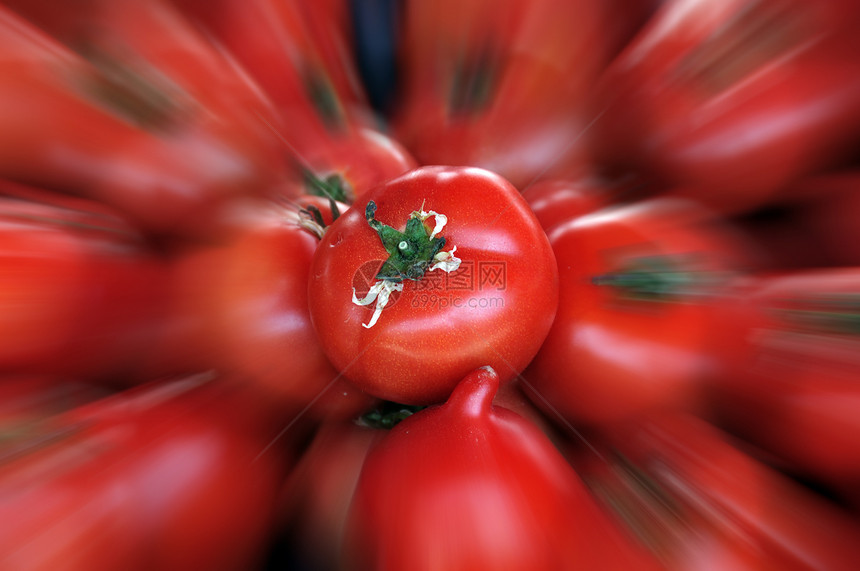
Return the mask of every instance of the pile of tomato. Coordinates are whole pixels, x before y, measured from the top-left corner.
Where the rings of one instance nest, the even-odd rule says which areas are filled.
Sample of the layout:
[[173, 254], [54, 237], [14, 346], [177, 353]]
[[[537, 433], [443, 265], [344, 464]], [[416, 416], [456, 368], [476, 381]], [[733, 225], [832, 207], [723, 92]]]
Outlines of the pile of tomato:
[[0, 570], [461, 570], [854, 570], [860, 565], [860, 40], [860, 4], [852, 0], [446, 0], [3, 0], [0, 4]]

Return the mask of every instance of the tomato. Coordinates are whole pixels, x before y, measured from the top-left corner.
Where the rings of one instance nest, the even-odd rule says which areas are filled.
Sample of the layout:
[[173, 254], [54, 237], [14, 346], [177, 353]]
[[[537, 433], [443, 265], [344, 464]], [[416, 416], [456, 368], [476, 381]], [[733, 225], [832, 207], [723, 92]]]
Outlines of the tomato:
[[[593, 118], [586, 113], [586, 93], [609, 57], [617, 40], [607, 29], [609, 22], [600, 3], [542, 0], [529, 2], [489, 0], [462, 2], [451, 0], [429, 4], [419, 0], [404, 3], [399, 96], [392, 122], [394, 133], [422, 164], [473, 165], [499, 173], [521, 189], [542, 177], [573, 178], [586, 173], [588, 159], [582, 137]], [[615, 21], [627, 19], [625, 10], [613, 13]]]
[[860, 399], [857, 382], [860, 371], [860, 343], [856, 328], [858, 292], [860, 288], [860, 268], [836, 268], [797, 272], [761, 278], [745, 285], [725, 308], [720, 322], [721, 334], [715, 344], [720, 350], [722, 367], [713, 380], [713, 404], [717, 410], [716, 418], [734, 431], [774, 454], [796, 473], [834, 485], [853, 487], [860, 472], [860, 421], [856, 412]]
[[587, 215], [557, 227], [549, 237], [558, 262], [560, 285], [559, 311], [544, 344], [524, 374], [523, 386], [538, 405], [553, 417], [575, 423], [596, 424], [611, 423], [654, 407], [698, 408], [701, 403], [700, 377], [704, 374], [709, 356], [709, 334], [713, 317], [711, 301], [728, 275], [747, 269], [750, 263], [745, 243], [693, 203], [665, 199], [609, 208]]
[[707, 204], [730, 212], [745, 211], [779, 199], [780, 190], [797, 178], [841, 162], [860, 132], [860, 67], [856, 31], [860, 16], [856, 3], [842, 0], [827, 0], [813, 4], [794, 0], [673, 0], [665, 3], [657, 14], [612, 64], [593, 94], [593, 113], [600, 116], [590, 134], [590, 146], [599, 163], [612, 172], [638, 171]]
[[[271, 409], [276, 415], [297, 414], [309, 406], [312, 416], [350, 416], [358, 413], [372, 402], [370, 398], [344, 381], [328, 361], [313, 330], [307, 305], [309, 268], [320, 239], [301, 227], [296, 210], [273, 205], [248, 213], [241, 230], [230, 244], [193, 251], [173, 259], [173, 314], [164, 319], [168, 327], [173, 320], [178, 329], [166, 334], [162, 341], [160, 372], [180, 372], [197, 368], [214, 368], [229, 373], [229, 377], [259, 395], [261, 410]], [[332, 219], [326, 201], [316, 196], [300, 200], [299, 204], [315, 202], [323, 218]]]
[[845, 266], [860, 266], [860, 191], [860, 173], [856, 170], [848, 170], [812, 178], [798, 183], [794, 186], [808, 198], [798, 203], [801, 220], [797, 226], [803, 228], [803, 235], [820, 245], [819, 255], [836, 265]]
[[40, 421], [105, 396], [108, 391], [96, 385], [72, 381], [62, 377], [47, 375], [16, 375], [5, 373], [0, 376], [0, 425], [5, 429], [4, 438], [9, 438], [16, 433], [24, 434]]
[[558, 225], [598, 209], [606, 204], [606, 197], [592, 185], [586, 182], [577, 182], [562, 180], [545, 180], [536, 183], [523, 190], [522, 194], [531, 207], [540, 224], [548, 234]]
[[327, 43], [326, 36], [316, 35], [303, 2], [292, 0], [219, 0], [215, 2], [196, 0], [172, 0], [190, 20], [197, 23], [223, 45], [272, 100], [283, 123], [282, 136], [302, 155], [306, 144], [316, 145], [333, 134], [346, 133], [357, 125], [365, 125], [363, 93], [354, 76], [352, 62], [342, 57], [332, 57], [331, 46], [321, 49], [321, 43]]
[[22, 440], [3, 442], [6, 462], [0, 481], [0, 510], [4, 521], [16, 523], [0, 527], [0, 561], [4, 568], [27, 569], [247, 569], [259, 562], [273, 514], [272, 506], [283, 469], [281, 460], [273, 453], [262, 453], [267, 442], [266, 431], [256, 424], [235, 394], [194, 378], [175, 383], [159, 384], [90, 404], [44, 423], [40, 432]]
[[516, 376], [534, 356], [552, 322], [557, 303], [557, 270], [546, 236], [518, 191], [498, 175], [477, 168], [422, 167], [363, 194], [350, 210], [329, 227], [318, 248], [311, 267], [308, 299], [312, 321], [326, 355], [347, 379], [373, 396], [406, 404], [425, 404], [444, 400], [465, 372], [487, 363], [498, 368], [504, 383]]
[[0, 193], [45, 198], [42, 203], [0, 196], [0, 276], [0, 369], [5, 372], [38, 373], [106, 380], [118, 375], [128, 375], [145, 359], [149, 346], [156, 338], [166, 296], [160, 264], [137, 233], [123, 220], [108, 210], [79, 200], [74, 210], [68, 201], [50, 201], [50, 194], [0, 181]]
[[844, 511], [753, 458], [726, 435], [699, 419], [684, 415], [654, 415], [615, 431], [601, 443], [593, 442], [602, 457], [592, 456], [592, 462], [580, 468], [583, 476], [608, 508], [613, 509], [660, 557], [666, 569], [730, 568], [735, 569], [853, 569], [860, 553], [857, 542], [860, 525]]
[[[368, 190], [419, 166], [405, 148], [392, 138], [372, 129], [360, 128], [345, 136], [336, 136], [329, 138], [315, 146], [306, 145], [300, 160], [300, 170], [304, 175], [301, 185], [304, 192], [319, 195], [324, 194], [342, 202], [351, 203], [360, 195]], [[322, 189], [313, 181], [308, 181], [308, 174], [324, 182], [334, 183], [337, 187], [330, 191]], [[296, 192], [287, 192], [288, 196], [294, 196]]]
[[444, 404], [422, 410], [403, 420], [372, 448], [365, 461], [350, 510], [342, 565], [348, 569], [441, 569], [460, 570], [483, 569], [624, 569], [657, 568], [631, 545], [598, 508], [575, 473], [543, 434], [524, 418], [492, 403], [499, 384], [499, 376], [488, 366], [467, 374]]
[[307, 567], [315, 569], [336, 569], [343, 542], [348, 513], [363, 464], [370, 449], [386, 432], [382, 430], [360, 426], [354, 423], [329, 423], [322, 425], [285, 484], [285, 498], [283, 504], [284, 522], [294, 551], [310, 563]]
[[[61, 40], [51, 39], [4, 7], [0, 13], [0, 73], [5, 77], [0, 94], [0, 121], [5, 126], [0, 137], [0, 176], [98, 200], [123, 212], [134, 224], [152, 234], [219, 241], [230, 231], [236, 202], [269, 194], [273, 184], [283, 180], [286, 167], [283, 145], [271, 128], [278, 126], [269, 104], [242, 74], [174, 12], [157, 0], [142, 2], [98, 2], [84, 12], [83, 24], [62, 31]], [[58, 10], [66, 5], [50, 2]]]

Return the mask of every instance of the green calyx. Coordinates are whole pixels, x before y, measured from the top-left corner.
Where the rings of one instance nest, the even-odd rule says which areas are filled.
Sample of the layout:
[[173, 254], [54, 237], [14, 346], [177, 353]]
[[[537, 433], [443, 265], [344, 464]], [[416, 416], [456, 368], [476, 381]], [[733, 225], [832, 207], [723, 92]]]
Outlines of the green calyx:
[[414, 215], [408, 220], [404, 230], [400, 231], [384, 224], [375, 219], [375, 213], [377, 209], [375, 202], [371, 201], [367, 204], [365, 213], [368, 223], [378, 234], [389, 256], [377, 275], [376, 279], [400, 282], [405, 279], [419, 280], [434, 262], [434, 258], [445, 245], [445, 238], [432, 237], [422, 219]]
[[636, 259], [630, 262], [628, 266], [619, 271], [595, 276], [591, 280], [594, 285], [614, 287], [625, 297], [643, 301], [666, 301], [683, 297], [694, 293], [700, 280], [696, 273], [685, 268], [680, 270], [677, 263], [669, 257], [663, 256], [656, 256]]
[[361, 416], [357, 422], [358, 425], [370, 428], [389, 430], [406, 418], [417, 412], [426, 408], [425, 406], [411, 405], [404, 405], [388, 401], [384, 401], [377, 407]]
[[860, 336], [860, 295], [853, 293], [834, 293], [811, 298], [791, 300], [793, 307], [779, 308], [775, 310], [781, 318], [804, 330], [827, 334]]
[[331, 174], [323, 179], [319, 177], [310, 170], [306, 168], [302, 170], [306, 190], [309, 194], [326, 198], [348, 204], [352, 202], [352, 194], [348, 189], [344, 180], [338, 174]]

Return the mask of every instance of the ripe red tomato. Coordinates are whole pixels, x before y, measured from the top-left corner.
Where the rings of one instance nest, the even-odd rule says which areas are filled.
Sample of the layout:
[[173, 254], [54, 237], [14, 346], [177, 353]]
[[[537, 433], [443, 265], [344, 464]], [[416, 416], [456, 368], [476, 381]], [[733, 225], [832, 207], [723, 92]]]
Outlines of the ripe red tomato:
[[656, 569], [654, 562], [630, 544], [599, 510], [574, 471], [540, 431], [522, 417], [493, 403], [500, 377], [489, 366], [467, 374], [444, 404], [419, 411], [398, 424], [373, 447], [363, 465], [347, 523], [343, 566], [348, 569], [415, 570], [443, 569], [455, 571], [481, 569], [508, 570], [543, 569]]
[[720, 352], [722, 368], [713, 380], [714, 404], [719, 419], [734, 431], [774, 454], [796, 473], [836, 485], [853, 487], [860, 474], [860, 417], [857, 413], [860, 397], [857, 383], [860, 378], [860, 339], [857, 334], [858, 293], [860, 289], [860, 268], [839, 268], [805, 271], [763, 278], [746, 285], [722, 310], [715, 344]]
[[471, 165], [497, 172], [522, 189], [541, 177], [576, 177], [585, 173], [586, 157], [580, 136], [591, 119], [584, 114], [585, 92], [605, 63], [610, 50], [605, 37], [600, 5], [590, 2], [542, 0], [525, 3], [507, 0], [460, 2], [448, 0], [431, 5], [419, 0], [404, 3], [400, 99], [393, 121], [394, 132], [422, 164]]
[[[356, 128], [347, 133], [334, 135], [315, 145], [305, 145], [299, 159], [300, 164], [298, 170], [305, 176], [301, 183], [302, 192], [329, 196], [341, 202], [351, 203], [360, 195], [368, 190], [419, 166], [405, 148], [392, 138], [372, 129], [364, 128]], [[316, 176], [317, 180], [337, 185], [332, 191], [320, 188], [318, 184], [308, 180], [308, 175]], [[293, 196], [295, 191], [287, 194]]]
[[661, 559], [665, 569], [740, 569], [754, 571], [765, 569], [808, 569], [849, 570], [854, 568], [860, 554], [858, 523], [844, 511], [750, 456], [730, 437], [697, 418], [685, 415], [653, 415], [613, 431], [610, 436], [592, 444], [602, 457], [591, 455], [591, 461], [580, 468], [583, 477], [602, 499], [606, 507], [616, 512]]
[[383, 430], [360, 426], [354, 423], [326, 423], [322, 425], [286, 482], [284, 491], [283, 512], [284, 525], [290, 532], [291, 545], [297, 554], [314, 569], [338, 569], [338, 561], [342, 548], [348, 513], [365, 459], [372, 446], [388, 432]]
[[5, 372], [43, 373], [90, 379], [109, 379], [113, 376], [128, 374], [141, 364], [157, 334], [158, 322], [165, 304], [166, 288], [159, 262], [149, 251], [140, 236], [124, 221], [108, 210], [81, 200], [50, 200], [53, 195], [0, 181], [0, 192], [45, 199], [42, 203], [0, 196], [0, 322], [0, 369]]
[[[498, 368], [505, 383], [519, 373], [536, 353], [555, 315], [558, 293], [556, 264], [544, 232], [517, 190], [498, 175], [477, 168], [422, 167], [362, 195], [352, 208], [328, 229], [314, 256], [309, 283], [309, 304], [312, 320], [325, 353], [346, 378], [374, 396], [407, 404], [423, 404], [443, 401], [466, 372], [486, 363]], [[386, 246], [374, 226], [386, 236]]]
[[773, 200], [784, 186], [804, 174], [819, 171], [844, 159], [860, 132], [860, 66], [856, 31], [860, 18], [857, 2], [841, 0], [825, 0], [813, 3], [794, 0], [671, 0], [665, 5], [608, 69], [599, 88], [593, 90], [594, 112], [600, 116], [591, 132], [591, 146], [599, 162], [612, 171], [634, 170], [665, 182], [700, 201], [728, 211], [748, 210]]
[[[98, 10], [86, 10], [85, 25], [71, 27], [60, 39], [50, 38], [3, 6], [0, 12], [0, 73], [5, 77], [0, 94], [0, 121], [5, 127], [0, 134], [0, 176], [95, 199], [122, 211], [132, 222], [151, 233], [220, 240], [232, 227], [231, 213], [237, 200], [266, 195], [274, 184], [283, 179], [286, 168], [283, 145], [269, 126], [277, 123], [269, 104], [244, 76], [173, 11], [156, 0], [141, 2], [97, 2]], [[61, 8], [66, 4], [51, 2], [51, 6]]]
[[585, 182], [577, 182], [562, 180], [545, 180], [536, 183], [523, 190], [522, 193], [544, 230], [549, 234], [556, 226], [599, 209], [607, 203], [607, 197], [600, 192], [595, 186]]
[[[196, 368], [214, 368], [227, 372], [230, 379], [244, 385], [260, 397], [260, 409], [270, 409], [282, 418], [284, 414], [296, 414], [308, 407], [313, 416], [349, 416], [358, 413], [372, 402], [370, 398], [344, 381], [326, 358], [312, 326], [307, 304], [309, 269], [319, 239], [301, 227], [296, 210], [272, 205], [248, 214], [235, 239], [228, 245], [200, 249], [178, 257], [173, 262], [172, 301], [173, 313], [164, 319], [165, 335], [156, 359], [162, 361], [153, 369], [173, 373]], [[300, 206], [314, 201], [324, 219], [332, 220], [325, 199], [309, 197], [299, 201]], [[341, 203], [342, 213], [349, 208]]]
[[285, 126], [281, 133], [301, 155], [306, 144], [317, 145], [331, 134], [351, 129], [355, 125], [367, 123], [364, 109], [365, 98], [350, 60], [332, 53], [331, 39], [316, 35], [308, 16], [311, 11], [299, 0], [171, 0], [189, 19], [199, 25], [215, 38], [256, 82], [273, 102]]
[[260, 562], [273, 516], [273, 504], [283, 472], [282, 460], [272, 453], [263, 453], [270, 429], [259, 426], [237, 395], [197, 378], [173, 383], [157, 384], [90, 404], [46, 422], [25, 439], [3, 440], [4, 471], [0, 475], [0, 517], [13, 525], [0, 525], [0, 566], [9, 569], [130, 569], [189, 569], [238, 570], [252, 568]]
[[745, 248], [702, 210], [690, 203], [666, 199], [604, 209], [557, 227], [549, 238], [558, 262], [560, 281], [559, 311], [548, 337], [525, 373], [523, 385], [538, 406], [554, 417], [560, 416], [574, 423], [598, 424], [609, 423], [654, 407], [699, 407], [701, 395], [699, 381], [708, 360], [712, 312], [709, 302], [727, 275], [745, 268]]

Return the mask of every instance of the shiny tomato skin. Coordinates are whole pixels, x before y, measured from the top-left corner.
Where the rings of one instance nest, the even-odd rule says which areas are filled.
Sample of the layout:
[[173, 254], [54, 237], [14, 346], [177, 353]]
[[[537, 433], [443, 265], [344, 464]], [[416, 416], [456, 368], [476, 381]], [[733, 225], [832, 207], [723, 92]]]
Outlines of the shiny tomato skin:
[[482, 368], [467, 375], [444, 404], [419, 411], [398, 424], [373, 447], [365, 461], [350, 510], [343, 562], [346, 569], [387, 571], [398, 569], [470, 571], [475, 569], [514, 570], [541, 569], [657, 569], [651, 560], [633, 548], [597, 507], [576, 474], [544, 435], [525, 418], [492, 403], [500, 379], [491, 368]]
[[[604, 209], [557, 227], [549, 237], [558, 262], [560, 285], [559, 310], [551, 331], [524, 375], [523, 387], [546, 413], [576, 423], [599, 425], [612, 423], [652, 408], [699, 408], [703, 403], [699, 382], [708, 365], [711, 322], [713, 318], [710, 302], [726, 275], [746, 268], [749, 263], [744, 244], [713, 221], [710, 213], [689, 202], [663, 199]], [[642, 291], [613, 286], [612, 278], [658, 275], [670, 280], [665, 291]]]
[[[309, 284], [309, 302], [312, 321], [323, 348], [334, 366], [356, 386], [377, 397], [407, 404], [422, 404], [443, 401], [465, 372], [488, 363], [498, 368], [504, 383], [515, 377], [533, 357], [550, 326], [557, 306], [557, 270], [546, 236], [518, 191], [499, 176], [478, 168], [422, 167], [364, 194], [347, 213], [329, 227], [314, 257]], [[361, 272], [370, 269], [368, 285], [388, 255], [377, 233], [368, 225], [364, 210], [370, 200], [375, 201], [379, 221], [402, 230], [411, 212], [423, 209], [446, 215], [448, 220], [440, 235], [446, 239], [445, 252], [457, 247], [456, 255], [463, 261], [459, 270], [449, 275], [440, 270], [425, 273], [419, 281], [404, 280], [402, 289], [382, 311], [377, 323], [366, 329], [374, 309], [352, 303], [353, 290]]]

